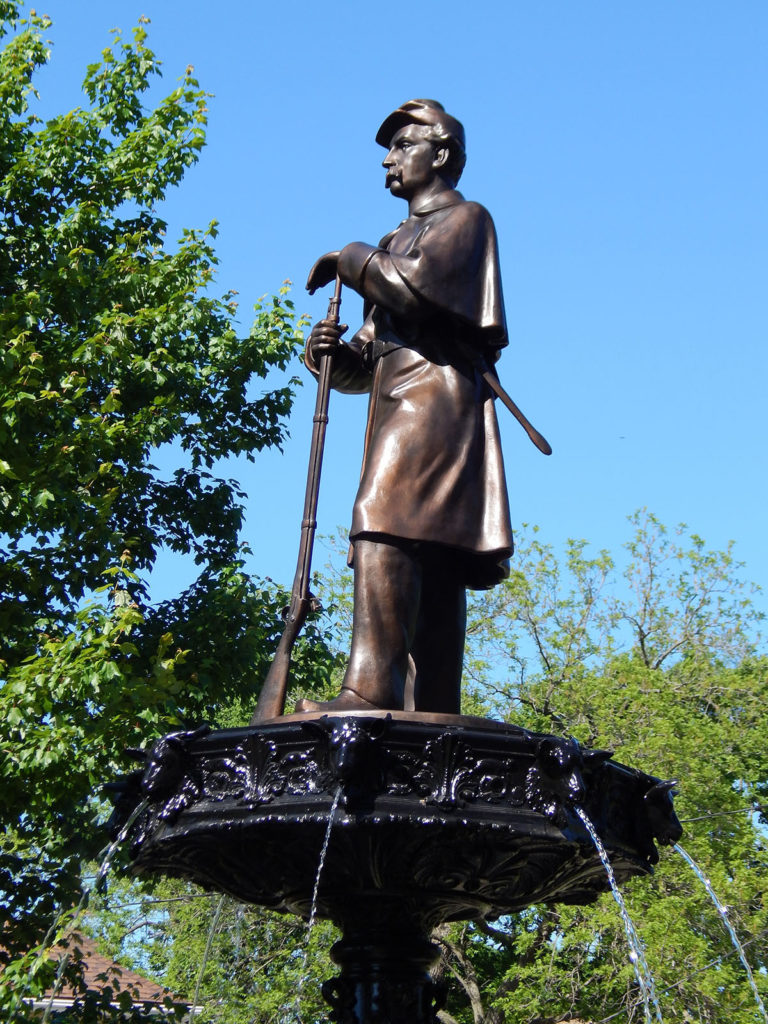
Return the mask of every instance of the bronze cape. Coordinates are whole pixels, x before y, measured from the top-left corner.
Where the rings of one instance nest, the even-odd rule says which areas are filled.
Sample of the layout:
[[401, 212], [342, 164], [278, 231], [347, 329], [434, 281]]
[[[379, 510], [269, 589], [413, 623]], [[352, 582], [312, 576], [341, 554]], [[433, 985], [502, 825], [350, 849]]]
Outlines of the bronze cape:
[[[345, 393], [371, 393], [361, 480], [353, 511], [350, 539], [382, 535], [412, 542], [440, 545], [462, 584], [471, 588], [488, 588], [506, 576], [513, 543], [502, 455], [493, 397], [465, 352], [480, 351], [492, 366], [507, 340], [495, 231], [489, 212], [451, 189], [414, 212], [376, 248], [356, 242], [344, 247], [338, 267], [342, 281], [364, 296], [366, 317], [362, 328], [336, 354], [332, 385]], [[307, 366], [316, 371], [308, 355]]]

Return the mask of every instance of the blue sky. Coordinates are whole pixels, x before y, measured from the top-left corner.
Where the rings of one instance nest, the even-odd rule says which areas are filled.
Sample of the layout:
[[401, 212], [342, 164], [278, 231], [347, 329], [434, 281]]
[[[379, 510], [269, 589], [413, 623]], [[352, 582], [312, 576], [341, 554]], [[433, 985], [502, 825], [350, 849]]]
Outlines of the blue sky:
[[[766, 102], [768, 95], [768, 4], [752, 0], [728, 5], [698, 0], [642, 3], [411, 2], [406, 8], [368, 4], [303, 2], [203, 4], [176, 0], [51, 0], [53, 57], [38, 81], [43, 111], [60, 111], [83, 103], [79, 88], [86, 64], [96, 60], [114, 25], [128, 32], [142, 13], [151, 19], [149, 43], [163, 60], [167, 90], [191, 62], [203, 87], [211, 91], [209, 146], [164, 212], [173, 232], [219, 219], [220, 288], [239, 290], [244, 322], [258, 297], [293, 279], [296, 307], [318, 319], [328, 296], [307, 297], [302, 285], [316, 256], [354, 240], [375, 242], [405, 216], [405, 206], [386, 192], [375, 130], [389, 111], [409, 97], [436, 97], [466, 126], [469, 159], [460, 189], [490, 209], [498, 229], [510, 342], [498, 368], [504, 385], [554, 447], [552, 458], [540, 456], [506, 411], [499, 409], [514, 523], [538, 523], [543, 539], [558, 547], [570, 536], [616, 551], [629, 534], [626, 516], [645, 505], [670, 527], [683, 520], [716, 548], [733, 539], [749, 579], [764, 582], [768, 568], [765, 540], [768, 220]], [[252, 570], [290, 585], [295, 566], [313, 400], [310, 381], [296, 405], [287, 451], [230, 468], [249, 492], [247, 536], [254, 550]], [[333, 395], [321, 495], [320, 530], [327, 533], [348, 522], [358, 476], [366, 399]], [[191, 572], [168, 559], [153, 592], [164, 597], [177, 590]], [[360, 300], [347, 292], [342, 317], [354, 327], [359, 321]]]

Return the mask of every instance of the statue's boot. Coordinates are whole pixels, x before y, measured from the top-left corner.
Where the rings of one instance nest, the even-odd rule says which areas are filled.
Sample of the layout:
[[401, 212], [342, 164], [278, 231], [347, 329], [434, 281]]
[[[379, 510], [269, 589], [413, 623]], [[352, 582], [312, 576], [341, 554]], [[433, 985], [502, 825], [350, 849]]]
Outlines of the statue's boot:
[[298, 700], [295, 707], [295, 713], [328, 713], [365, 710], [385, 710], [378, 705], [367, 700], [350, 688], [344, 687], [336, 697], [327, 701], [317, 701], [307, 698]]

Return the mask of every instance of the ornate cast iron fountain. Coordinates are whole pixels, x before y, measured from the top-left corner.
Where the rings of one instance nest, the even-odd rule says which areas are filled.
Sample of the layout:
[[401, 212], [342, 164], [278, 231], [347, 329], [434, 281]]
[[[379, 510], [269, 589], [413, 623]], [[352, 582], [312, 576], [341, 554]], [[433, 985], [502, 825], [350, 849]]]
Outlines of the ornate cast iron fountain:
[[322, 988], [334, 1023], [347, 1024], [433, 1024], [443, 996], [428, 974], [439, 953], [430, 940], [431, 928], [444, 921], [498, 917], [537, 903], [588, 903], [609, 887], [600, 860], [574, 808], [583, 807], [607, 847], [618, 881], [649, 872], [659, 857], [654, 842], [671, 843], [681, 835], [667, 783], [616, 763], [606, 751], [586, 751], [573, 741], [532, 733], [493, 721], [459, 716], [364, 712], [335, 716], [290, 715], [244, 729], [175, 733], [160, 740], [148, 751], [145, 768], [125, 779], [112, 824], [117, 830], [142, 798], [149, 803], [130, 831], [135, 872], [180, 876], [243, 901], [308, 918], [322, 844], [335, 798], [340, 793], [318, 891], [317, 914], [337, 923], [343, 934], [331, 953], [341, 972]]

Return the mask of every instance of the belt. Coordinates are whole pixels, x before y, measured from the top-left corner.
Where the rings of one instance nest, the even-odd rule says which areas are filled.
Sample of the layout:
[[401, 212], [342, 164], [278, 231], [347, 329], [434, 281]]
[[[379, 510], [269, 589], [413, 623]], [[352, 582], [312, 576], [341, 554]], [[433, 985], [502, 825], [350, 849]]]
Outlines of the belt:
[[380, 358], [397, 349], [403, 347], [399, 342], [391, 341], [387, 341], [376, 338], [372, 341], [365, 344], [362, 350], [362, 361], [365, 368], [371, 371]]

